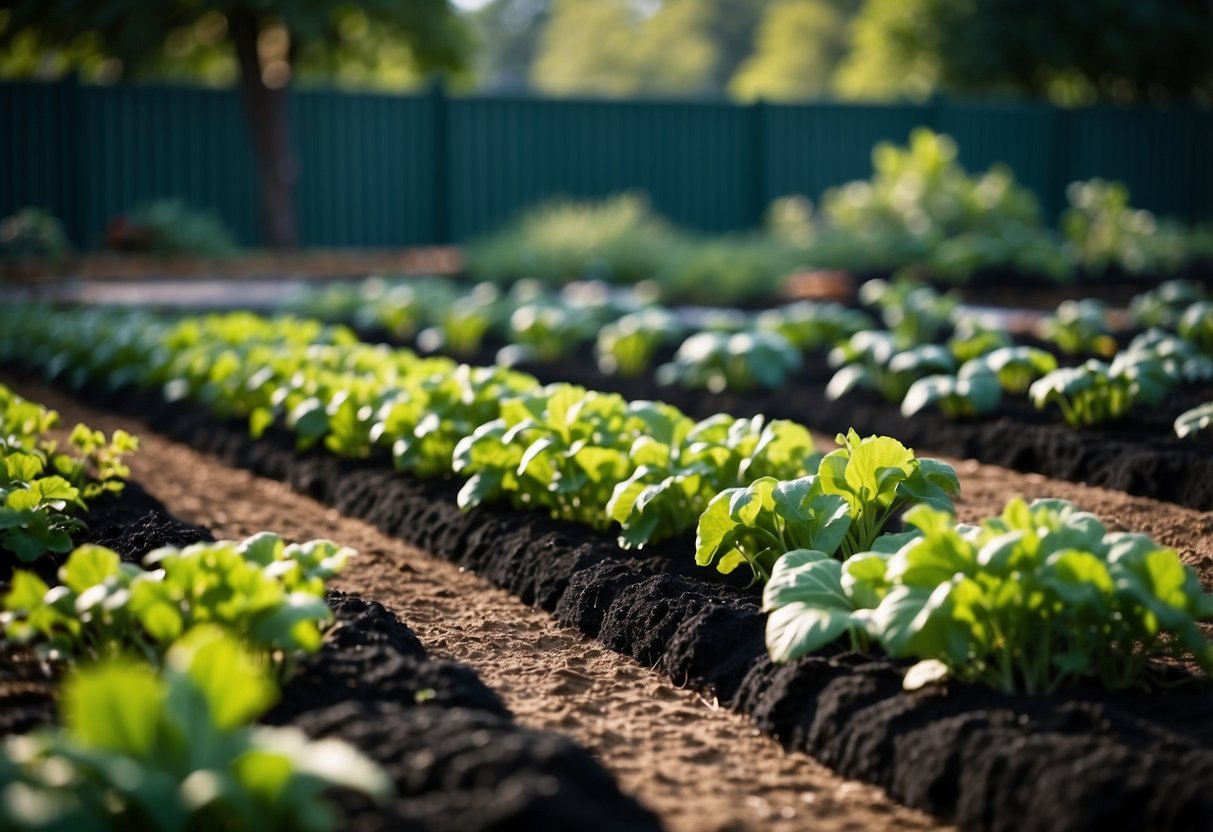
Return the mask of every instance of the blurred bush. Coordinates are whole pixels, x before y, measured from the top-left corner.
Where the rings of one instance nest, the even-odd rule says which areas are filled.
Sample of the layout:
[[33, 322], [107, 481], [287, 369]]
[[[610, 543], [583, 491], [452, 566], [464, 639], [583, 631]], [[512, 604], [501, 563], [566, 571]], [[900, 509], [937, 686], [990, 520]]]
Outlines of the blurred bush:
[[1071, 183], [1067, 189], [1068, 208], [1063, 212], [1060, 223], [1069, 256], [1090, 273], [1098, 273], [1118, 269], [1131, 274], [1150, 273], [1173, 273], [1189, 258], [1187, 233], [1175, 222], [1159, 222], [1151, 212], [1130, 207], [1128, 188], [1121, 182], [1111, 182], [1096, 178], [1088, 181]]
[[59, 220], [47, 211], [33, 207], [26, 207], [0, 221], [0, 259], [9, 262], [19, 262], [41, 260], [53, 264], [61, 262], [72, 253], [72, 247]]
[[969, 175], [957, 160], [957, 146], [951, 138], [921, 127], [912, 132], [907, 148], [880, 142], [873, 151], [873, 177], [827, 190], [823, 196], [817, 230], [808, 249], [814, 266], [843, 267], [859, 271], [887, 271], [918, 264], [938, 278], [962, 283], [981, 269], [1004, 267], [1065, 279], [1069, 268], [1048, 230], [1043, 226], [1039, 204], [1032, 192], [1016, 183], [1012, 170], [1000, 164], [979, 175]]
[[627, 192], [601, 200], [576, 200], [560, 198], [535, 206], [495, 233], [475, 240], [468, 246], [466, 254], [468, 270], [478, 278], [500, 282], [530, 277], [548, 283], [561, 284], [582, 279], [601, 279], [616, 283], [629, 284], [651, 278], [663, 265], [668, 247], [682, 243], [682, 234], [652, 209], [646, 197], [639, 192]]
[[712, 237], [679, 229], [655, 212], [640, 193], [625, 193], [600, 201], [555, 200], [530, 210], [497, 233], [473, 242], [468, 248], [468, 269], [477, 278], [503, 282], [529, 277], [556, 284], [592, 277], [626, 285], [650, 279], [659, 285], [662, 299], [714, 303], [754, 303], [779, 295], [788, 276], [801, 269], [840, 269], [869, 274], [890, 274], [909, 267], [918, 275], [959, 285], [984, 276], [1030, 275], [1060, 281], [1072, 280], [1079, 271], [1097, 278], [1111, 270], [1164, 277], [1172, 275], [1194, 259], [1213, 256], [1213, 228], [1188, 228], [1130, 207], [1126, 186], [1101, 180], [1073, 183], [1068, 190], [1069, 206], [1060, 218], [1060, 231], [1045, 224], [1037, 198], [1001, 163], [980, 174], [970, 174], [958, 163], [958, 149], [952, 138], [921, 127], [913, 131], [905, 147], [883, 141], [873, 149], [873, 176], [827, 190], [817, 208], [803, 196], [786, 196], [771, 202], [760, 231]]
[[214, 212], [194, 207], [177, 197], [143, 202], [124, 215], [116, 217], [110, 222], [106, 236], [107, 248], [117, 251], [179, 256], [220, 257], [234, 254], [238, 249], [233, 233]]

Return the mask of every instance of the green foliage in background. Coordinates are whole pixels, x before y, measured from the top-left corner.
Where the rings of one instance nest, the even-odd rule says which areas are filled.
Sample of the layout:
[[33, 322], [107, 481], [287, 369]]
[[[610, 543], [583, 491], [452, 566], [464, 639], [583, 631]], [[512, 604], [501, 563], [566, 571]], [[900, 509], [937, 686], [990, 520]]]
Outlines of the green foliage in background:
[[753, 51], [730, 81], [729, 93], [742, 100], [761, 99], [774, 102], [794, 102], [822, 97], [830, 92], [835, 70], [851, 47], [852, 22], [862, 3], [858, 0], [774, 0], [768, 3], [756, 37]]
[[127, 213], [113, 220], [107, 233], [107, 244], [113, 249], [171, 256], [223, 257], [233, 254], [238, 250], [233, 234], [215, 213], [194, 207], [180, 199], [159, 199], [138, 204]]
[[26, 207], [0, 220], [0, 262], [40, 259], [55, 263], [63, 261], [72, 251], [72, 247], [59, 220], [50, 213], [34, 207]]
[[352, 4], [291, 0], [269, 4], [250, 0], [210, 0], [202, 3], [166, 2], [149, 5], [125, 0], [82, 2], [71, 0], [50, 5], [31, 2], [10, 2], [0, 14], [0, 43], [10, 52], [0, 63], [0, 74], [48, 77], [79, 68], [92, 80], [113, 80], [120, 75], [197, 80], [217, 84], [233, 84], [239, 73], [229, 38], [232, 15], [253, 14], [262, 29], [282, 29], [289, 40], [288, 58], [295, 73], [363, 86], [414, 87], [424, 76], [424, 68], [434, 66], [453, 71], [463, 68], [471, 43], [467, 27], [446, 0], [396, 3], [385, 0]]

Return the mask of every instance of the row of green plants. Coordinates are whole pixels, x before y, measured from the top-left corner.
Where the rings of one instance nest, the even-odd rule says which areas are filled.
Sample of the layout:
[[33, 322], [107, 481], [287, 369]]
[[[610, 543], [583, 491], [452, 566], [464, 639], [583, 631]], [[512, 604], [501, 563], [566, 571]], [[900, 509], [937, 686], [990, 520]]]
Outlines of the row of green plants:
[[[1125, 418], [1134, 406], [1158, 407], [1175, 388], [1213, 382], [1213, 305], [1199, 285], [1177, 280], [1137, 296], [1129, 309], [1129, 324], [1142, 329], [1121, 349], [1107, 308], [1097, 300], [1066, 301], [1041, 322], [1038, 335], [1056, 351], [1016, 344], [1010, 336], [960, 312], [953, 302], [928, 287], [900, 281], [865, 284], [865, 293], [880, 310], [888, 329], [860, 331], [830, 353], [829, 361], [837, 370], [826, 391], [834, 399], [857, 389], [868, 389], [899, 405], [907, 417], [931, 406], [952, 419], [991, 413], [1001, 405], [1004, 395], [1027, 396], [1040, 411], [1054, 407], [1071, 427], [1093, 427]], [[1187, 437], [1202, 430], [1198, 414], [1184, 413], [1176, 423], [1176, 434]], [[1062, 365], [1058, 358], [1079, 364]]]
[[[502, 367], [474, 368], [356, 341], [341, 327], [239, 314], [172, 322], [140, 314], [93, 311], [63, 312], [36, 332], [21, 332], [19, 313], [11, 339], [0, 339], [0, 354], [22, 353], [45, 368], [89, 361], [87, 376], [97, 383], [139, 383], [205, 405], [223, 416], [248, 418], [254, 435], [271, 427], [293, 431], [300, 448], [320, 444], [337, 453], [363, 457], [389, 447], [399, 468], [430, 475], [457, 473], [468, 478], [458, 498], [465, 508], [492, 498], [603, 529], [618, 521], [622, 546], [636, 546], [696, 528], [696, 562], [726, 573], [745, 565], [764, 589], [769, 651], [783, 662], [846, 638], [858, 649], [881, 648], [894, 657], [918, 660], [907, 684], [952, 677], [1012, 691], [1041, 692], [1090, 678], [1112, 687], [1144, 682], [1156, 657], [1190, 657], [1209, 670], [1213, 654], [1195, 622], [1213, 617], [1213, 603], [1177, 554], [1139, 535], [1110, 534], [1092, 517], [1060, 502], [1010, 503], [1003, 515], [975, 527], [956, 525], [951, 508], [960, 486], [955, 471], [937, 460], [921, 459], [891, 437], [838, 436], [839, 449], [821, 456], [799, 424], [719, 416], [696, 423], [660, 402], [634, 402], [569, 385], [544, 386]], [[127, 334], [121, 362], [94, 349], [96, 338], [115, 331]]]
[[91, 504], [108, 494], [120, 493], [130, 472], [123, 458], [138, 448], [138, 438], [118, 429], [108, 439], [102, 432], [78, 423], [63, 442], [60, 437], [58, 412], [23, 398], [4, 385], [0, 385], [0, 549], [28, 563], [46, 552], [64, 553], [72, 549], [72, 536], [86, 528], [84, 516]]
[[951, 138], [921, 127], [912, 132], [904, 148], [884, 141], [873, 148], [873, 176], [827, 190], [816, 208], [804, 197], [786, 197], [771, 204], [763, 231], [715, 239], [677, 228], [654, 211], [642, 194], [628, 193], [598, 201], [558, 199], [527, 211], [498, 231], [468, 245], [468, 270], [477, 278], [502, 283], [529, 277], [556, 284], [574, 280], [601, 279], [616, 283], [656, 282], [664, 298], [709, 303], [740, 303], [776, 297], [785, 278], [794, 271], [828, 268], [868, 273], [915, 267], [938, 279], [961, 284], [990, 269], [1007, 269], [1060, 281], [1115, 271], [1133, 274], [1165, 275], [1177, 272], [1189, 262], [1213, 256], [1213, 227], [1185, 227], [1132, 207], [1126, 186], [1098, 179], [1070, 184], [1066, 204], [1055, 229], [1045, 223], [1036, 195], [1019, 184], [1005, 164], [972, 176], [958, 162], [958, 148]]
[[697, 422], [669, 405], [632, 401], [566, 384], [542, 386], [532, 377], [503, 367], [471, 367], [444, 357], [422, 357], [411, 351], [361, 343], [348, 328], [292, 318], [268, 319], [245, 313], [170, 320], [146, 313], [105, 310], [63, 310], [31, 317], [28, 309], [14, 308], [1, 313], [0, 358], [37, 363], [50, 379], [76, 386], [92, 383], [115, 389], [134, 384], [161, 391], [168, 399], [196, 401], [223, 417], [246, 419], [254, 437], [273, 427], [290, 431], [301, 450], [318, 445], [349, 458], [389, 452], [397, 468], [425, 476], [459, 473], [469, 479], [459, 498], [467, 508], [491, 498], [549, 510], [552, 516], [606, 528], [618, 517], [626, 545], [637, 546], [688, 531], [705, 503], [721, 489], [761, 476], [797, 476], [817, 459], [808, 430], [791, 422], [717, 416]]
[[288, 313], [349, 324], [364, 332], [387, 333], [393, 340], [414, 343], [420, 351], [473, 358], [490, 342], [505, 343], [496, 355], [497, 364], [546, 363], [572, 358], [591, 346], [601, 372], [633, 378], [653, 371], [660, 355], [672, 351], [671, 360], [656, 368], [658, 380], [666, 384], [717, 391], [780, 387], [801, 365], [801, 354], [832, 346], [839, 338], [876, 325], [868, 314], [835, 302], [802, 301], [752, 315], [733, 310], [704, 310], [696, 319], [655, 302], [653, 295], [642, 290], [612, 288], [601, 282], [572, 283], [555, 292], [534, 281], [520, 281], [505, 292], [486, 282], [467, 288], [445, 279], [373, 280], [302, 289], [282, 305]]
[[[684, 310], [668, 309], [637, 292], [611, 290], [602, 284], [571, 284], [558, 294], [527, 281], [505, 293], [485, 283], [468, 290], [443, 280], [394, 283], [378, 280], [303, 292], [287, 308], [327, 319], [347, 320], [367, 329], [389, 329], [395, 339], [414, 339], [420, 348], [467, 355], [480, 349], [486, 336], [508, 343], [498, 354], [498, 363], [549, 362], [574, 355], [592, 340], [603, 373], [633, 376], [653, 372], [658, 383], [718, 392], [776, 389], [794, 379], [806, 354], [825, 352], [836, 371], [826, 391], [833, 399], [861, 389], [878, 393], [910, 415], [931, 407], [954, 419], [994, 413], [1008, 396], [1029, 397], [1040, 410], [1055, 408], [1066, 423], [1079, 428], [1122, 419], [1134, 405], [1157, 406], [1175, 387], [1213, 381], [1213, 303], [1201, 285], [1176, 279], [1135, 297], [1128, 323], [1143, 330], [1121, 351], [1108, 309], [1098, 300], [1065, 301], [1041, 323], [1038, 334], [1051, 348], [1019, 344], [1005, 331], [964, 310], [953, 293], [941, 293], [904, 275], [891, 281], [871, 280], [860, 289], [861, 309], [830, 302], [803, 301], [753, 314], [727, 310], [701, 311], [695, 320]], [[1183, 415], [1175, 431], [1186, 436], [1202, 430], [1198, 415]], [[654, 368], [658, 355], [673, 349], [671, 360]], [[1077, 366], [1061, 366], [1080, 358], [1087, 361]]]
[[66, 672], [59, 694], [60, 725], [6, 738], [0, 748], [0, 827], [13, 830], [206, 829], [328, 830], [338, 825], [323, 793], [337, 785], [382, 798], [392, 787], [384, 772], [354, 749], [336, 740], [309, 741], [298, 729], [257, 726], [253, 723], [276, 703], [300, 656], [318, 651], [333, 617], [324, 599], [327, 581], [343, 568], [353, 551], [326, 540], [288, 545], [274, 534], [262, 533], [241, 542], [225, 541], [159, 549], [145, 555], [142, 565], [122, 562], [116, 551], [88, 544], [73, 550], [58, 571], [58, 585], [50, 586], [33, 571], [17, 570], [3, 599], [0, 627], [6, 649], [30, 649]]

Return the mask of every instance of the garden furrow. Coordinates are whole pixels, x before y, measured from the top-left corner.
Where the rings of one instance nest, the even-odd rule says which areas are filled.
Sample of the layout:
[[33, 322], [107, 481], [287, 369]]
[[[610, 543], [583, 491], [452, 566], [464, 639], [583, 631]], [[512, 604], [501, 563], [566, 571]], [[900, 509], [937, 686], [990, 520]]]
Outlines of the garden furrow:
[[623, 790], [659, 814], [671, 830], [795, 829], [812, 828], [831, 830], [938, 828], [939, 821], [893, 802], [877, 788], [838, 777], [803, 754], [787, 754], [745, 718], [674, 685], [662, 675], [554, 623], [547, 613], [533, 610], [481, 578], [291, 490], [287, 485], [232, 467], [155, 434], [156, 427], [87, 407], [43, 385], [20, 383], [15, 386], [59, 410], [65, 422], [83, 420], [107, 430], [123, 425], [137, 429], [144, 446], [131, 460], [132, 476], [180, 517], [209, 527], [216, 536], [236, 538], [270, 527], [289, 539], [335, 538], [361, 551], [336, 584], [380, 601], [411, 626], [434, 656], [466, 662], [505, 702], [522, 726], [557, 731], [588, 747], [615, 776]]

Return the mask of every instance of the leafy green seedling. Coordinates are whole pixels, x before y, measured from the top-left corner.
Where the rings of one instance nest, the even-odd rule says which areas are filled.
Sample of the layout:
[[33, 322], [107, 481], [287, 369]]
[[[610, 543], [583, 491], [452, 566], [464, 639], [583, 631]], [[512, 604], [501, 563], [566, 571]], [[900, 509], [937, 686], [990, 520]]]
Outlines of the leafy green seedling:
[[334, 739], [311, 741], [294, 728], [249, 727], [279, 696], [275, 682], [235, 638], [215, 626], [202, 626], [187, 632], [171, 649], [161, 671], [121, 655], [72, 674], [64, 684], [61, 700], [62, 727], [8, 738], [0, 749], [0, 773], [7, 785], [0, 806], [0, 827], [21, 832], [37, 830], [178, 829], [303, 830], [317, 832], [334, 828], [337, 820], [323, 798], [324, 790], [337, 786], [381, 798], [390, 794], [393, 785], [381, 769], [350, 746]]
[[949, 419], [969, 418], [993, 412], [1001, 403], [1002, 389], [997, 376], [978, 358], [963, 365], [956, 376], [944, 375], [928, 376], [913, 383], [907, 392], [901, 406], [902, 414], [909, 417], [930, 406], [934, 406]]

